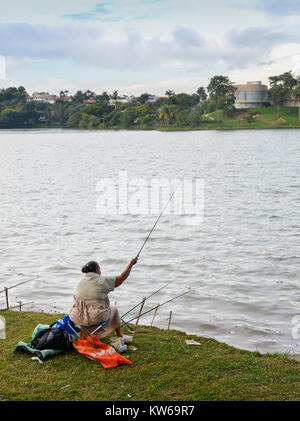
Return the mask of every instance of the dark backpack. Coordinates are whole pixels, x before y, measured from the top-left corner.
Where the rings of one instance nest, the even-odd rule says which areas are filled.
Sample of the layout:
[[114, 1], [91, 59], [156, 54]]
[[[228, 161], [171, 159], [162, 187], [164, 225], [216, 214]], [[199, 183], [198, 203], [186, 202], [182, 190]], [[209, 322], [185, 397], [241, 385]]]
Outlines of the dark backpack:
[[68, 339], [68, 334], [64, 330], [60, 329], [52, 328], [51, 327], [38, 332], [37, 334], [30, 344], [31, 348], [39, 350], [49, 349], [58, 350], [65, 350], [70, 349], [71, 345]]

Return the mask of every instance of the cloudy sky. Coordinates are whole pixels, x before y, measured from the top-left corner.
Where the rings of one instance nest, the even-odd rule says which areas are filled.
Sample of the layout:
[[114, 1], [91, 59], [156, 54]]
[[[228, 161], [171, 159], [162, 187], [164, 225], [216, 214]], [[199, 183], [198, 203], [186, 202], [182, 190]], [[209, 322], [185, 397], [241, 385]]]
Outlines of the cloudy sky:
[[[125, 94], [139, 94], [146, 92], [163, 95], [168, 88], [180, 92], [195, 92], [199, 86], [207, 86], [211, 77], [217, 74], [228, 75], [235, 83], [243, 83], [249, 80], [261, 80], [266, 83], [268, 76], [291, 70], [300, 75], [300, 0], [105, 0], [101, 1], [93, 0], [52, 0], [47, 2], [39, 0], [11, 0], [7, 2], [2, 1], [0, 19], [0, 75], [0, 87], [24, 85], [30, 93], [34, 91], [48, 91], [56, 94], [62, 89], [75, 93], [79, 89], [84, 90], [89, 89], [97, 92], [117, 90]], [[3, 64], [5, 60], [7, 77], [3, 80]]]

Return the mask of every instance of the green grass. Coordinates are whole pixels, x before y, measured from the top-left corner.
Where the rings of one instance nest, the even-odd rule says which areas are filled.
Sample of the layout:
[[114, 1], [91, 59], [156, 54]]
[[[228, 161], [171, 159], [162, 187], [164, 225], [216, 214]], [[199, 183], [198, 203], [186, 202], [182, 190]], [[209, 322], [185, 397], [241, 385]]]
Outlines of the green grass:
[[[269, 129], [292, 128], [300, 128], [300, 124], [298, 122], [298, 107], [281, 107], [279, 120], [277, 117], [277, 107], [259, 107], [261, 108], [243, 109], [239, 110], [235, 115], [229, 117], [223, 116], [222, 110], [218, 110], [208, 114], [203, 117], [204, 120], [199, 127], [184, 127], [180, 128], [175, 126], [163, 127], [158, 128], [159, 130], [166, 131], [178, 131], [201, 130], [224, 130], [247, 129]], [[252, 122], [247, 121], [246, 118], [251, 114], [256, 114]]]
[[[298, 122], [298, 108], [296, 107], [291, 108], [287, 107], [280, 107], [280, 116], [278, 120], [277, 115], [277, 107], [259, 107], [261, 108], [244, 109], [238, 110], [240, 113], [231, 117], [223, 117], [221, 109], [207, 115], [217, 120], [222, 120], [222, 124], [215, 124], [214, 129], [264, 129], [287, 128], [300, 128], [300, 124]], [[255, 116], [252, 122], [247, 122], [246, 118], [250, 113]], [[202, 127], [208, 129], [207, 125], [204, 123]], [[213, 119], [210, 125], [211, 129], [213, 125]]]
[[[1, 313], [6, 319], [6, 340], [0, 340], [0, 393], [3, 400], [13, 401], [18, 400], [60, 400], [64, 401], [81, 400], [87, 401], [96, 400], [119, 400], [123, 401], [154, 400], [280, 400], [300, 400], [300, 364], [284, 355], [276, 354], [261, 355], [257, 352], [243, 351], [211, 339], [201, 338], [173, 330], [163, 330], [138, 325], [133, 344], [139, 350], [125, 354], [135, 365], [125, 365], [109, 370], [104, 370], [99, 363], [92, 361], [72, 350], [41, 363], [31, 360], [31, 354], [15, 353], [13, 351], [18, 341], [31, 342], [31, 333], [38, 323], [51, 324], [61, 316], [54, 314], [6, 311]], [[184, 344], [187, 338], [201, 341], [201, 346], [191, 346]], [[62, 389], [66, 384], [71, 386]]]

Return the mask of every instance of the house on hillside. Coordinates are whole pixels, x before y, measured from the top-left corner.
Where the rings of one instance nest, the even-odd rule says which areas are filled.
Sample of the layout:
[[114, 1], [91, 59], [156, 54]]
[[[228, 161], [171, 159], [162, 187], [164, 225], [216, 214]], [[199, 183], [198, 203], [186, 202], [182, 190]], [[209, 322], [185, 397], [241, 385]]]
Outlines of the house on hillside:
[[83, 99], [83, 104], [89, 105], [92, 104], [96, 104], [97, 100], [96, 102], [96, 99], [85, 99], [84, 101]]
[[61, 101], [66, 102], [72, 102], [73, 98], [70, 96], [63, 96], [59, 98]]
[[148, 100], [147, 98], [146, 103], [151, 103], [156, 102], [159, 98], [158, 96], [154, 95], [149, 95]]
[[54, 104], [58, 97], [55, 95], [43, 92], [39, 93], [37, 92], [35, 92], [31, 95], [33, 96], [29, 96], [26, 98], [26, 102], [37, 102]]

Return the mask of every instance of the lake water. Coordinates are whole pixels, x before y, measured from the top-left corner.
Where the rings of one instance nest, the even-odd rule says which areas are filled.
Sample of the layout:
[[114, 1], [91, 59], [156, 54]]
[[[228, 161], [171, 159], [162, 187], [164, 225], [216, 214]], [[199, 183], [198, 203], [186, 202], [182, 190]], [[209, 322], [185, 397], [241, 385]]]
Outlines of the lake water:
[[[68, 312], [73, 302], [73, 288], [80, 278], [82, 265], [92, 259], [100, 261], [102, 273], [115, 275], [121, 272], [131, 257], [136, 254], [156, 219], [156, 215], [100, 215], [95, 206], [100, 195], [96, 190], [97, 182], [104, 178], [118, 179], [119, 170], [127, 171], [128, 179], [162, 177], [169, 179], [198, 177], [204, 180], [204, 219], [200, 225], [187, 225], [181, 215], [166, 214], [160, 220], [131, 275], [123, 285], [111, 294], [111, 302], [117, 302], [121, 314], [170, 280], [170, 285], [149, 299], [145, 306], [146, 310], [173, 297], [191, 287], [193, 291], [161, 308], [153, 324], [167, 329], [169, 310], [173, 311], [172, 328], [209, 337], [242, 348], [264, 352], [289, 352], [296, 358], [300, 356], [299, 330], [300, 318], [300, 219], [299, 215], [300, 197], [300, 130], [157, 132], [110, 131], [18, 130], [0, 132], [0, 169], [1, 185], [0, 290], [36, 275], [39, 279], [13, 289], [9, 293], [11, 304], [34, 302], [27, 310]], [[141, 323], [151, 323], [152, 314], [142, 318]], [[0, 296], [1, 307], [6, 306], [3, 292]]]

